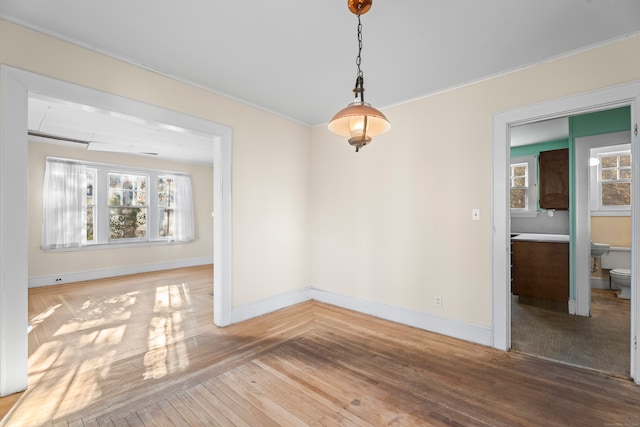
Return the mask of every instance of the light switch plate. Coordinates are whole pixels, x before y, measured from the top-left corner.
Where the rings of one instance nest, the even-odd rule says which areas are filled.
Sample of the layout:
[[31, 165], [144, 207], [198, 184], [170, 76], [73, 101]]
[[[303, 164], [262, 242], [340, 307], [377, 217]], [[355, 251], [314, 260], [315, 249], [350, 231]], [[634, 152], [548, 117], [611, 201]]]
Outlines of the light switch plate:
[[472, 210], [472, 220], [477, 221], [481, 220], [480, 219], [480, 209], [475, 208], [473, 209]]

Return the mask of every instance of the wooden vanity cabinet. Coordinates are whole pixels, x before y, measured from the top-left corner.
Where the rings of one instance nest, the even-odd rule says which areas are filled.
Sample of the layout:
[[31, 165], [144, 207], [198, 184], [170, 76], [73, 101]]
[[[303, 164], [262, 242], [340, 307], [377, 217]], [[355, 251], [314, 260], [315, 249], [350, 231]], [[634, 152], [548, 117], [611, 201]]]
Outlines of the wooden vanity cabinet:
[[569, 299], [569, 243], [526, 241], [512, 241], [512, 293], [519, 296], [566, 303]]
[[544, 209], [569, 210], [569, 153], [568, 149], [557, 149], [559, 150], [544, 151], [539, 153], [539, 195], [540, 207]]

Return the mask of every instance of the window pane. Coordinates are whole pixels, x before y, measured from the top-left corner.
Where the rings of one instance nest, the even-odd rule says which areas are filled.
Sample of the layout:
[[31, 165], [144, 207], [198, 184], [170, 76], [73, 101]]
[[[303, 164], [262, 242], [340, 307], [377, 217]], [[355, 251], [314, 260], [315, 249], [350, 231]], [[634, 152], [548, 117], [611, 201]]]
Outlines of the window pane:
[[119, 190], [110, 189], [109, 192], [109, 205], [116, 206], [122, 205], [122, 192]]
[[619, 170], [620, 175], [620, 179], [631, 179], [631, 169], [629, 168], [624, 168]]
[[602, 183], [602, 206], [626, 206], [631, 204], [631, 183], [624, 183], [619, 182], [615, 183]]
[[624, 155], [620, 155], [620, 167], [629, 167], [631, 164], [631, 156], [630, 154], [626, 154]]
[[602, 173], [602, 180], [614, 180], [618, 178], [617, 175], [617, 169], [610, 169], [604, 170], [603, 168]]
[[143, 175], [109, 173], [110, 186], [109, 199], [109, 205], [114, 206], [147, 206], [146, 193], [146, 187], [147, 177]]
[[94, 211], [93, 206], [88, 206], [87, 209], [86, 235], [87, 242], [92, 242], [94, 239]]
[[526, 189], [510, 189], [510, 207], [513, 208], [523, 209], [526, 208]]
[[134, 192], [131, 190], [123, 190], [122, 193], [122, 201], [121, 205], [124, 206], [132, 206], [134, 197], [133, 199]]
[[140, 190], [135, 192], [135, 197], [134, 204], [138, 206], [145, 206], [146, 204], [146, 191]]
[[95, 238], [94, 233], [95, 214], [96, 210], [94, 209], [96, 197], [96, 183], [97, 169], [93, 168], [85, 168], [85, 174], [86, 184], [85, 213], [86, 217], [83, 217], [84, 224], [84, 231], [87, 243], [93, 242]]
[[167, 178], [166, 181], [166, 192], [165, 190], [166, 204], [167, 206], [171, 207], [173, 206], [174, 190], [174, 185], [173, 187], [174, 180], [171, 178]]
[[145, 190], [146, 188], [146, 177], [144, 176], [137, 176], [136, 179], [136, 189], [139, 190]]
[[146, 208], [109, 208], [110, 215], [110, 239], [142, 238], [146, 237]]
[[86, 194], [86, 204], [93, 204], [95, 187], [96, 173], [97, 171], [94, 169], [86, 169], [86, 183], [87, 187]]
[[513, 183], [513, 187], [525, 187], [526, 185], [526, 178], [524, 177], [520, 177], [518, 178], [514, 178]]
[[168, 237], [173, 236], [173, 217], [172, 219], [173, 211], [170, 209], [160, 209], [159, 214], [159, 237]]
[[131, 175], [123, 175], [122, 180], [122, 188], [125, 189], [133, 189], [134, 187], [134, 182], [135, 178]]
[[158, 184], [159, 226], [158, 230], [159, 234], [159, 237], [170, 237], [174, 236], [174, 231], [173, 227], [175, 221], [173, 209], [173, 178], [169, 176], [159, 177]]
[[604, 168], [615, 168], [618, 166], [617, 162], [618, 156], [613, 155], [615, 156], [603, 156], [600, 158], [601, 162], [601, 167]]
[[512, 175], [515, 177], [521, 177], [526, 175], [526, 166], [514, 166]]
[[120, 189], [122, 186], [122, 178], [120, 174], [113, 173], [109, 173], [109, 184], [110, 188], [115, 188]]

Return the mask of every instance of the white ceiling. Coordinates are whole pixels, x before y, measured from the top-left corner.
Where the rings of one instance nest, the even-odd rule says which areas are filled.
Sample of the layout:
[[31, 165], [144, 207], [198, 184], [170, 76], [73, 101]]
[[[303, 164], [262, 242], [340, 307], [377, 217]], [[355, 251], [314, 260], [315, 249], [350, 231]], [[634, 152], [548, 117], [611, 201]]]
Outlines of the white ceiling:
[[129, 115], [103, 110], [97, 108], [34, 94], [31, 94], [28, 101], [28, 128], [33, 140], [51, 143], [58, 143], [96, 151], [103, 151], [155, 157], [177, 161], [208, 165], [213, 164], [213, 151], [212, 136], [189, 129], [163, 123], [154, 122]]
[[510, 141], [511, 147], [526, 145], [542, 142], [546, 142], [569, 138], [569, 121], [567, 117], [559, 117], [561, 118], [552, 119], [511, 127], [510, 132]]
[[[28, 0], [0, 0], [0, 17], [248, 103], [310, 126], [324, 125], [333, 114], [352, 100], [351, 90], [355, 81], [357, 44], [356, 33], [357, 18], [347, 10], [347, 0], [325, 0], [314, 2], [285, 0], [253, 1], [192, 0], [184, 2], [169, 0]], [[380, 109], [393, 105], [630, 35], [640, 31], [640, 1], [636, 0], [378, 0], [362, 19], [363, 29], [362, 67], [365, 78], [365, 99]]]

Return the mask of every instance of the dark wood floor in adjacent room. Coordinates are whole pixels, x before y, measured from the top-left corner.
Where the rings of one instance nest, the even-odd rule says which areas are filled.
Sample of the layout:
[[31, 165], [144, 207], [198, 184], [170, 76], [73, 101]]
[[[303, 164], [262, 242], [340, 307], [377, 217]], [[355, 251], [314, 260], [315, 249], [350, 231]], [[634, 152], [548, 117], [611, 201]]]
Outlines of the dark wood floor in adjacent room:
[[7, 413], [1, 425], [108, 426], [199, 426], [203, 425], [258, 426], [342, 425], [348, 426], [415, 425], [470, 426], [623, 426], [640, 425], [640, 388], [631, 382], [519, 354], [503, 352], [315, 302], [305, 303], [222, 329], [212, 326], [212, 266], [206, 266], [31, 290], [29, 294], [29, 315], [34, 327], [29, 338], [29, 389], [20, 395], [0, 398], [0, 413]]

